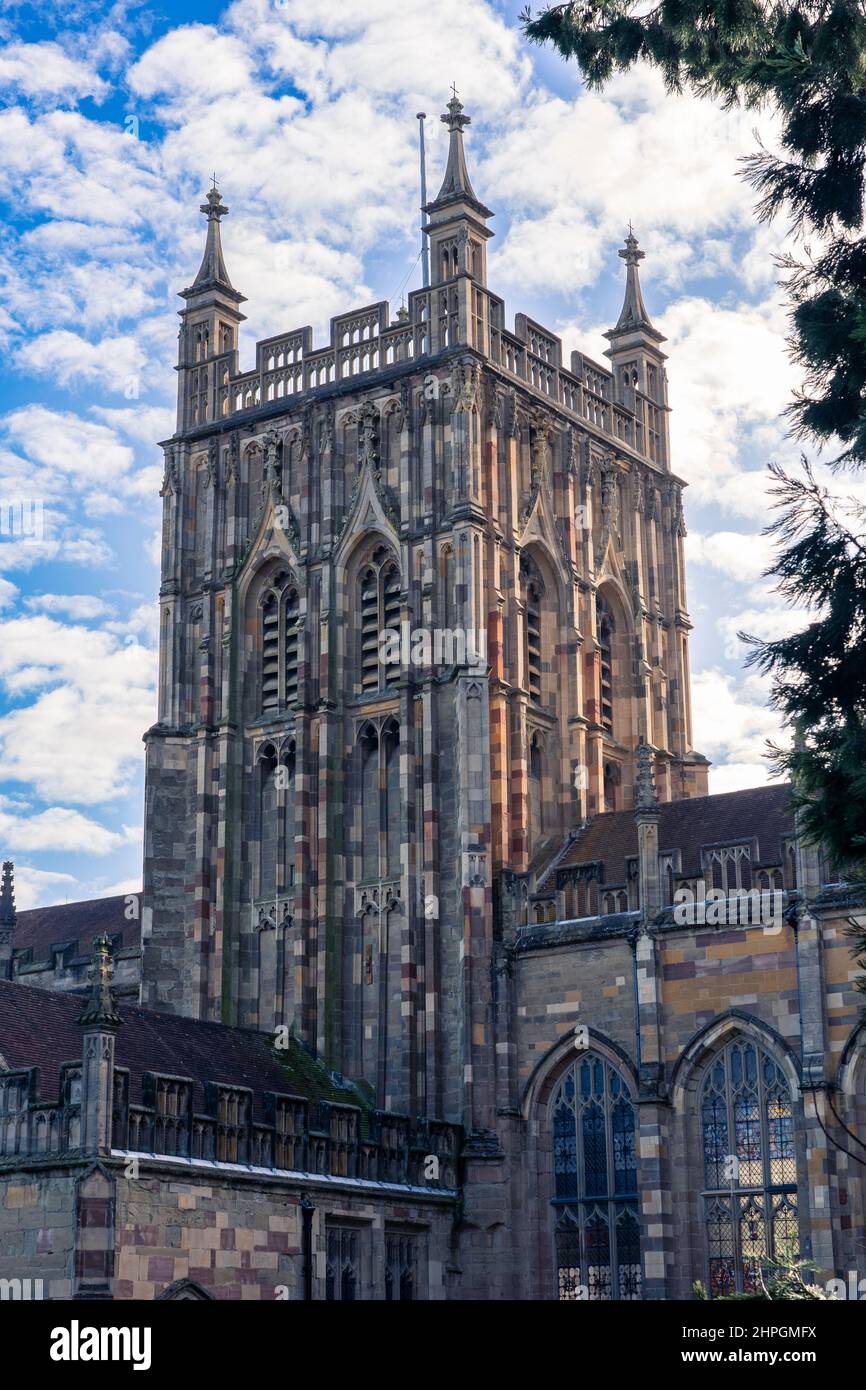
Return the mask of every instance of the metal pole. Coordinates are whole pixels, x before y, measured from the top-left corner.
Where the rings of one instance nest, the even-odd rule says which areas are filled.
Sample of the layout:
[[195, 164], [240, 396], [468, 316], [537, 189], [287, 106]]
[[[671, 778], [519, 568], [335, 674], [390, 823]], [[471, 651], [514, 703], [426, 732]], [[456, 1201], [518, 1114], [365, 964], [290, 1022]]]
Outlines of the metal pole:
[[430, 286], [429, 246], [426, 231], [426, 218], [422, 210], [427, 202], [425, 141], [424, 132], [424, 124], [426, 113], [420, 112], [416, 114], [419, 124], [420, 183], [422, 216], [422, 272], [424, 289]]

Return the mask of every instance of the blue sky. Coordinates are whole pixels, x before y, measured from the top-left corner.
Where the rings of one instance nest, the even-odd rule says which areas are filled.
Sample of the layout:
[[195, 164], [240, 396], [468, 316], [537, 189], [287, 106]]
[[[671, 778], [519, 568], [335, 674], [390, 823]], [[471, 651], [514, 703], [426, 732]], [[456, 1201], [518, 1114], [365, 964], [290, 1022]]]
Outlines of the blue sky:
[[520, 5], [478, 0], [241, 0], [229, 5], [203, 3], [27, 6], [0, 2], [0, 498], [39, 498], [44, 526], [41, 539], [0, 537], [0, 854], [15, 858], [19, 907], [136, 888], [141, 878], [142, 732], [153, 721], [161, 454], [155, 444], [173, 431], [177, 297], [198, 268], [205, 233], [198, 209], [214, 169], [230, 211], [223, 243], [233, 283], [248, 296], [240, 362], [252, 363], [255, 339], [311, 322], [320, 342], [330, 316], [418, 283], [417, 109], [426, 109], [432, 191], [442, 167], [445, 133], [437, 118], [455, 80], [472, 119], [466, 146], [476, 192], [496, 212], [488, 278], [513, 313], [523, 311], [562, 334], [565, 344], [600, 358], [623, 295], [619, 246], [630, 218], [645, 250], [644, 296], [668, 343], [674, 469], [690, 483], [686, 495], [696, 746], [714, 760], [713, 791], [765, 781], [763, 740], [778, 733], [762, 681], [743, 670], [738, 628], [773, 636], [797, 623], [760, 578], [771, 552], [759, 533], [767, 518], [764, 464], [797, 456], [778, 419], [794, 385], [772, 256], [782, 245], [782, 229], [758, 229], [736, 164], [755, 144], [755, 125], [772, 142], [768, 121], [665, 94], [655, 74], [640, 70], [591, 95], [557, 56], [526, 47], [515, 25]]

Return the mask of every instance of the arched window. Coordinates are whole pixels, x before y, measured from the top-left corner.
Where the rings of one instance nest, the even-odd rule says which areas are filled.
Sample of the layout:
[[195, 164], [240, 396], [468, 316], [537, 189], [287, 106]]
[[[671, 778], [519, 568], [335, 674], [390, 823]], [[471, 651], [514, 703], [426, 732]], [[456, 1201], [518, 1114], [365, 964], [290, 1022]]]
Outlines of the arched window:
[[291, 708], [298, 700], [298, 667], [300, 606], [297, 588], [288, 572], [279, 572], [263, 591], [260, 600], [260, 647], [261, 673], [259, 707], [263, 714], [272, 714]]
[[553, 1131], [555, 1240], [559, 1300], [635, 1300], [641, 1297], [642, 1282], [638, 1212], [635, 1109], [626, 1081], [610, 1063], [592, 1051], [573, 1062], [556, 1087], [551, 1103]]
[[380, 660], [380, 647], [385, 633], [393, 634], [398, 640], [400, 633], [400, 573], [392, 552], [385, 546], [378, 546], [362, 568], [358, 578], [358, 596], [360, 622], [355, 625], [360, 631], [359, 683], [362, 692], [379, 691], [399, 676], [399, 659], [394, 653], [388, 661]]
[[710, 1062], [701, 1090], [701, 1122], [704, 1177], [703, 1206], [708, 1258], [709, 1290], [712, 1297], [756, 1287], [759, 1269], [769, 1260], [782, 1255], [797, 1258], [798, 1242], [796, 1170], [791, 1092], [782, 1070], [771, 1056], [750, 1039], [737, 1038]]

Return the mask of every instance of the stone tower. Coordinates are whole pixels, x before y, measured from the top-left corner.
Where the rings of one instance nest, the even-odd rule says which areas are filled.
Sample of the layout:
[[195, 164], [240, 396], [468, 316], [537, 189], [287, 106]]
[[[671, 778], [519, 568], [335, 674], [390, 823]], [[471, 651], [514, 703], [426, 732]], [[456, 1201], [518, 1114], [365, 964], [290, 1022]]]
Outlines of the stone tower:
[[508, 1111], [508, 1006], [497, 994], [503, 940], [525, 916], [536, 879], [562, 835], [602, 810], [633, 807], [637, 751], [643, 740], [660, 802], [706, 792], [706, 760], [692, 751], [680, 480], [671, 472], [664, 354], [641, 297], [636, 238], [627, 238], [624, 310], [609, 337], [610, 370], [575, 353], [566, 367], [559, 339], [523, 314], [509, 330], [503, 301], [487, 286], [488, 210], [472, 190], [463, 144], [468, 119], [456, 95], [448, 104], [449, 156], [440, 193], [426, 208], [432, 279], [393, 320], [382, 302], [334, 318], [329, 343], [315, 348], [309, 326], [257, 343], [253, 369], [240, 370], [237, 336], [243, 298], [230, 282], [221, 246], [222, 201], [216, 187], [208, 194], [206, 255], [180, 313], [177, 431], [165, 447], [159, 720], [147, 735], [144, 1004], [263, 1029], [289, 1024], [337, 1068], [366, 1080], [378, 1105], [461, 1120], [483, 1156], [497, 1155], [497, 1112]]

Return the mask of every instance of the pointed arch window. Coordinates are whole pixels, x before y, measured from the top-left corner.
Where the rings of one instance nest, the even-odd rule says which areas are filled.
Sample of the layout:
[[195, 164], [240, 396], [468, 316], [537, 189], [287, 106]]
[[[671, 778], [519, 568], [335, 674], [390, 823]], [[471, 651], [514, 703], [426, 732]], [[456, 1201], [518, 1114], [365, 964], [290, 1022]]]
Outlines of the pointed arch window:
[[700, 1110], [704, 1175], [703, 1205], [710, 1294], [714, 1296], [756, 1289], [761, 1268], [778, 1256], [798, 1258], [797, 1182], [792, 1101], [789, 1085], [779, 1064], [751, 1039], [738, 1038], [718, 1054], [708, 1067], [701, 1089]]
[[262, 713], [266, 715], [286, 711], [297, 703], [299, 688], [300, 603], [298, 591], [289, 572], [280, 572], [266, 587], [260, 598], [260, 629], [259, 634], [261, 673], [259, 706]]
[[618, 1070], [599, 1054], [589, 1051], [572, 1064], [556, 1086], [550, 1106], [553, 1134], [555, 1241], [559, 1300], [636, 1300], [641, 1298], [642, 1280], [638, 1210], [635, 1107], [627, 1084]]
[[400, 605], [401, 583], [399, 568], [393, 554], [387, 546], [378, 546], [362, 568], [358, 577], [358, 600], [360, 623], [355, 626], [360, 629], [359, 682], [362, 692], [375, 692], [394, 682], [399, 674], [399, 657], [389, 652], [391, 659], [383, 661], [379, 655], [384, 632], [400, 636]]

